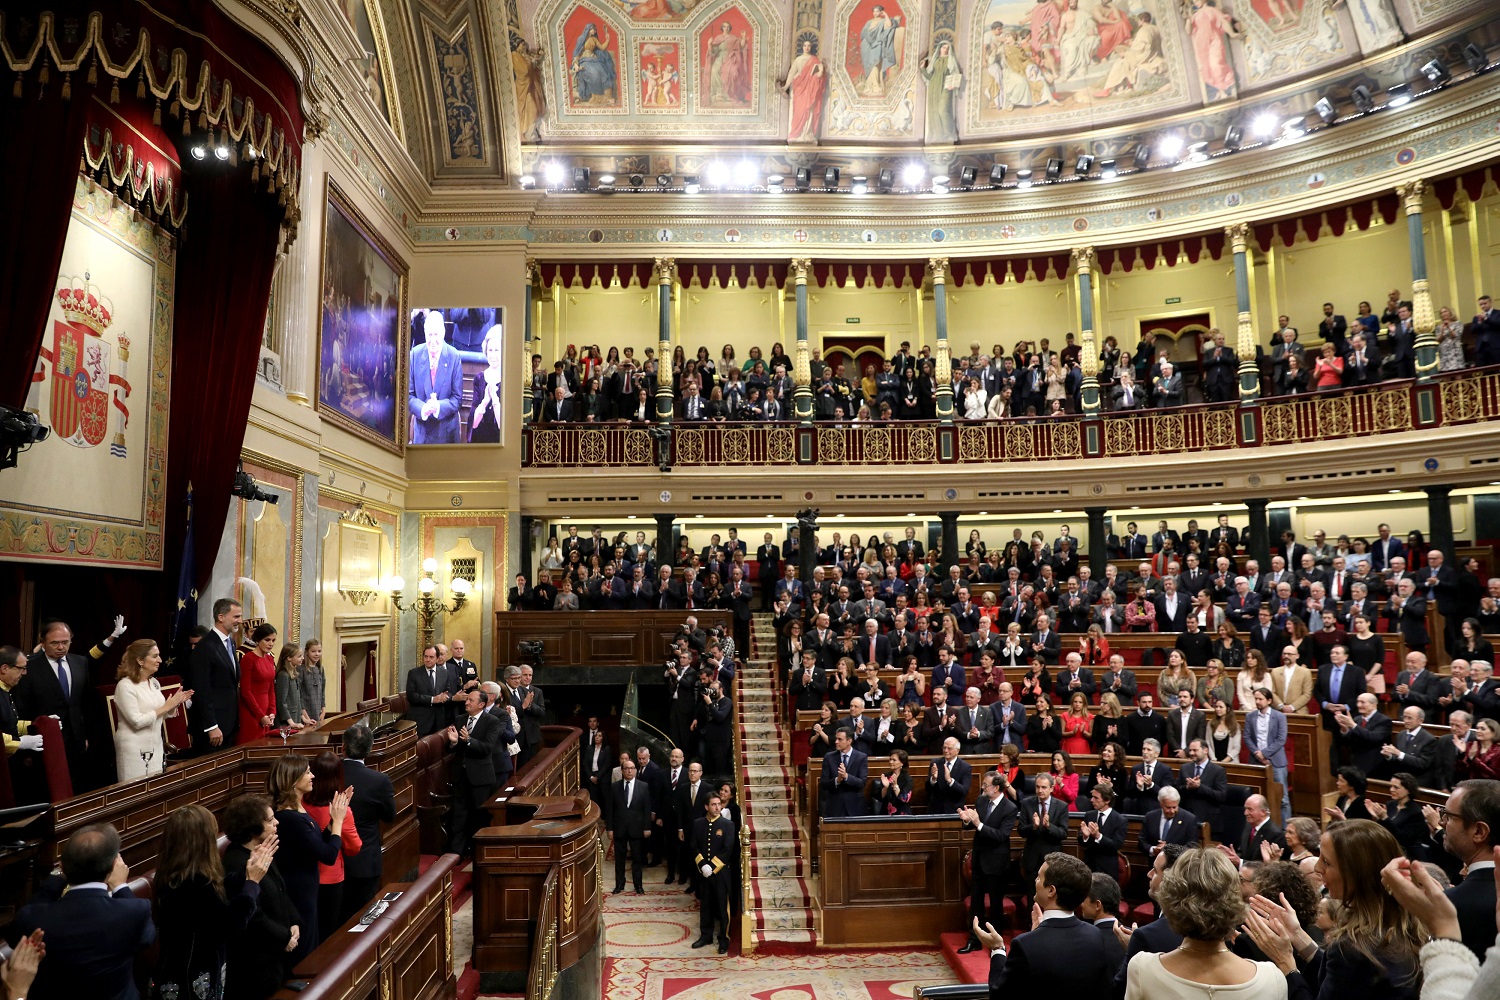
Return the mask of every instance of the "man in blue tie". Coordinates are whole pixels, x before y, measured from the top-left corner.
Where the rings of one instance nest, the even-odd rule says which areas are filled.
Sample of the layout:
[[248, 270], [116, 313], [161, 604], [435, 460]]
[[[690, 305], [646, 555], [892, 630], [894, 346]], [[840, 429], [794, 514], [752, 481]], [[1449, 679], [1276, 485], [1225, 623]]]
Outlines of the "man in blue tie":
[[196, 755], [206, 754], [222, 746], [234, 746], [238, 726], [238, 694], [239, 664], [234, 636], [242, 617], [242, 606], [232, 599], [222, 598], [213, 603], [213, 628], [192, 650], [189, 659], [189, 688], [195, 692], [189, 710], [189, 722]]
[[[1348, 662], [1348, 648], [1336, 644], [1330, 651], [1330, 663], [1319, 668], [1315, 689], [1315, 699], [1320, 703], [1324, 728], [1332, 734], [1341, 731], [1335, 717], [1341, 708], [1347, 710], [1353, 707], [1359, 695], [1365, 692], [1364, 674]], [[1339, 768], [1347, 763], [1343, 758], [1348, 754], [1343, 740], [1334, 740], [1334, 749], [1329, 758], [1332, 773], [1337, 774]]]

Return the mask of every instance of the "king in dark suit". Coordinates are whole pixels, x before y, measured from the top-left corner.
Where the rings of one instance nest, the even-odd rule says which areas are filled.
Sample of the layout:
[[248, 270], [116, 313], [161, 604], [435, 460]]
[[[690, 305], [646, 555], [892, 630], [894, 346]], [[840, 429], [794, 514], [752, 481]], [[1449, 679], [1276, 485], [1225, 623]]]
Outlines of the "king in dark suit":
[[213, 606], [214, 626], [190, 652], [188, 670], [188, 687], [195, 692], [188, 713], [195, 754], [206, 754], [221, 746], [234, 746], [236, 739], [239, 715], [238, 663], [233, 636], [241, 621], [242, 609], [238, 602], [221, 597]]

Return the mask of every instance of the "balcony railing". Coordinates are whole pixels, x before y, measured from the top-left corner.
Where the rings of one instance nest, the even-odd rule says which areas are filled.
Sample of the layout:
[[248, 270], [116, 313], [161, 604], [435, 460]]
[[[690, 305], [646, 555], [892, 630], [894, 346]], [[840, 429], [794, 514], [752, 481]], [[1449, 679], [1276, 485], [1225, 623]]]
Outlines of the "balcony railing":
[[[1431, 382], [1391, 381], [1368, 387], [1265, 399], [1256, 405], [1208, 404], [1110, 414], [1099, 417], [1007, 418], [944, 425], [931, 421], [897, 421], [881, 423], [817, 422], [808, 427], [794, 423], [672, 423], [669, 441], [669, 464], [675, 467], [1009, 463], [1190, 453], [1332, 440], [1451, 426], [1500, 419], [1500, 369], [1451, 373]], [[523, 433], [524, 465], [529, 468], [645, 468], [658, 466], [657, 444], [645, 424], [618, 423], [528, 425]]]

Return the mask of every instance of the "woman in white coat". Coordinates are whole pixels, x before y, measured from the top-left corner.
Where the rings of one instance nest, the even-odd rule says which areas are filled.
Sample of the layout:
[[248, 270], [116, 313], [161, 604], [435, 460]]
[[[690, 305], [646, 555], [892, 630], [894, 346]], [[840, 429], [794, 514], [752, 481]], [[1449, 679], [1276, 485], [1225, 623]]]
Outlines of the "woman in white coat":
[[162, 733], [163, 720], [177, 711], [194, 693], [189, 690], [179, 690], [169, 698], [163, 695], [160, 684], [154, 676], [160, 668], [162, 658], [155, 640], [143, 639], [135, 641], [126, 649], [117, 673], [117, 683], [114, 697], [118, 720], [115, 731], [115, 744], [118, 780], [124, 782], [163, 772], [165, 751]]

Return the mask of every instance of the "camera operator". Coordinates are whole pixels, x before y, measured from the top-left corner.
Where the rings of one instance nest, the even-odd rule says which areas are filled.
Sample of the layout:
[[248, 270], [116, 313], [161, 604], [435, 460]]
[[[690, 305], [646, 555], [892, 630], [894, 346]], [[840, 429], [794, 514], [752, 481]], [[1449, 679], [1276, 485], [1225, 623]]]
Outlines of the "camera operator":
[[697, 693], [699, 712], [694, 724], [702, 742], [705, 771], [712, 776], [732, 775], [730, 752], [732, 716], [732, 702], [725, 692], [723, 687], [710, 668], [699, 672], [700, 684]]
[[706, 635], [698, 626], [698, 622], [695, 616], [689, 616], [680, 628], [678, 633], [674, 637], [674, 641], [685, 639], [695, 652], [700, 654], [704, 651], [706, 640]]
[[705, 651], [699, 662], [700, 671], [706, 668], [713, 668], [716, 679], [726, 687], [732, 685], [734, 676], [734, 662], [722, 649], [720, 636], [722, 629], [711, 629]]
[[689, 752], [693, 749], [692, 726], [696, 712], [697, 700], [698, 673], [693, 666], [693, 658], [685, 640], [678, 640], [674, 645], [676, 652], [666, 663], [664, 673], [665, 682], [671, 697], [668, 731], [673, 744]]

